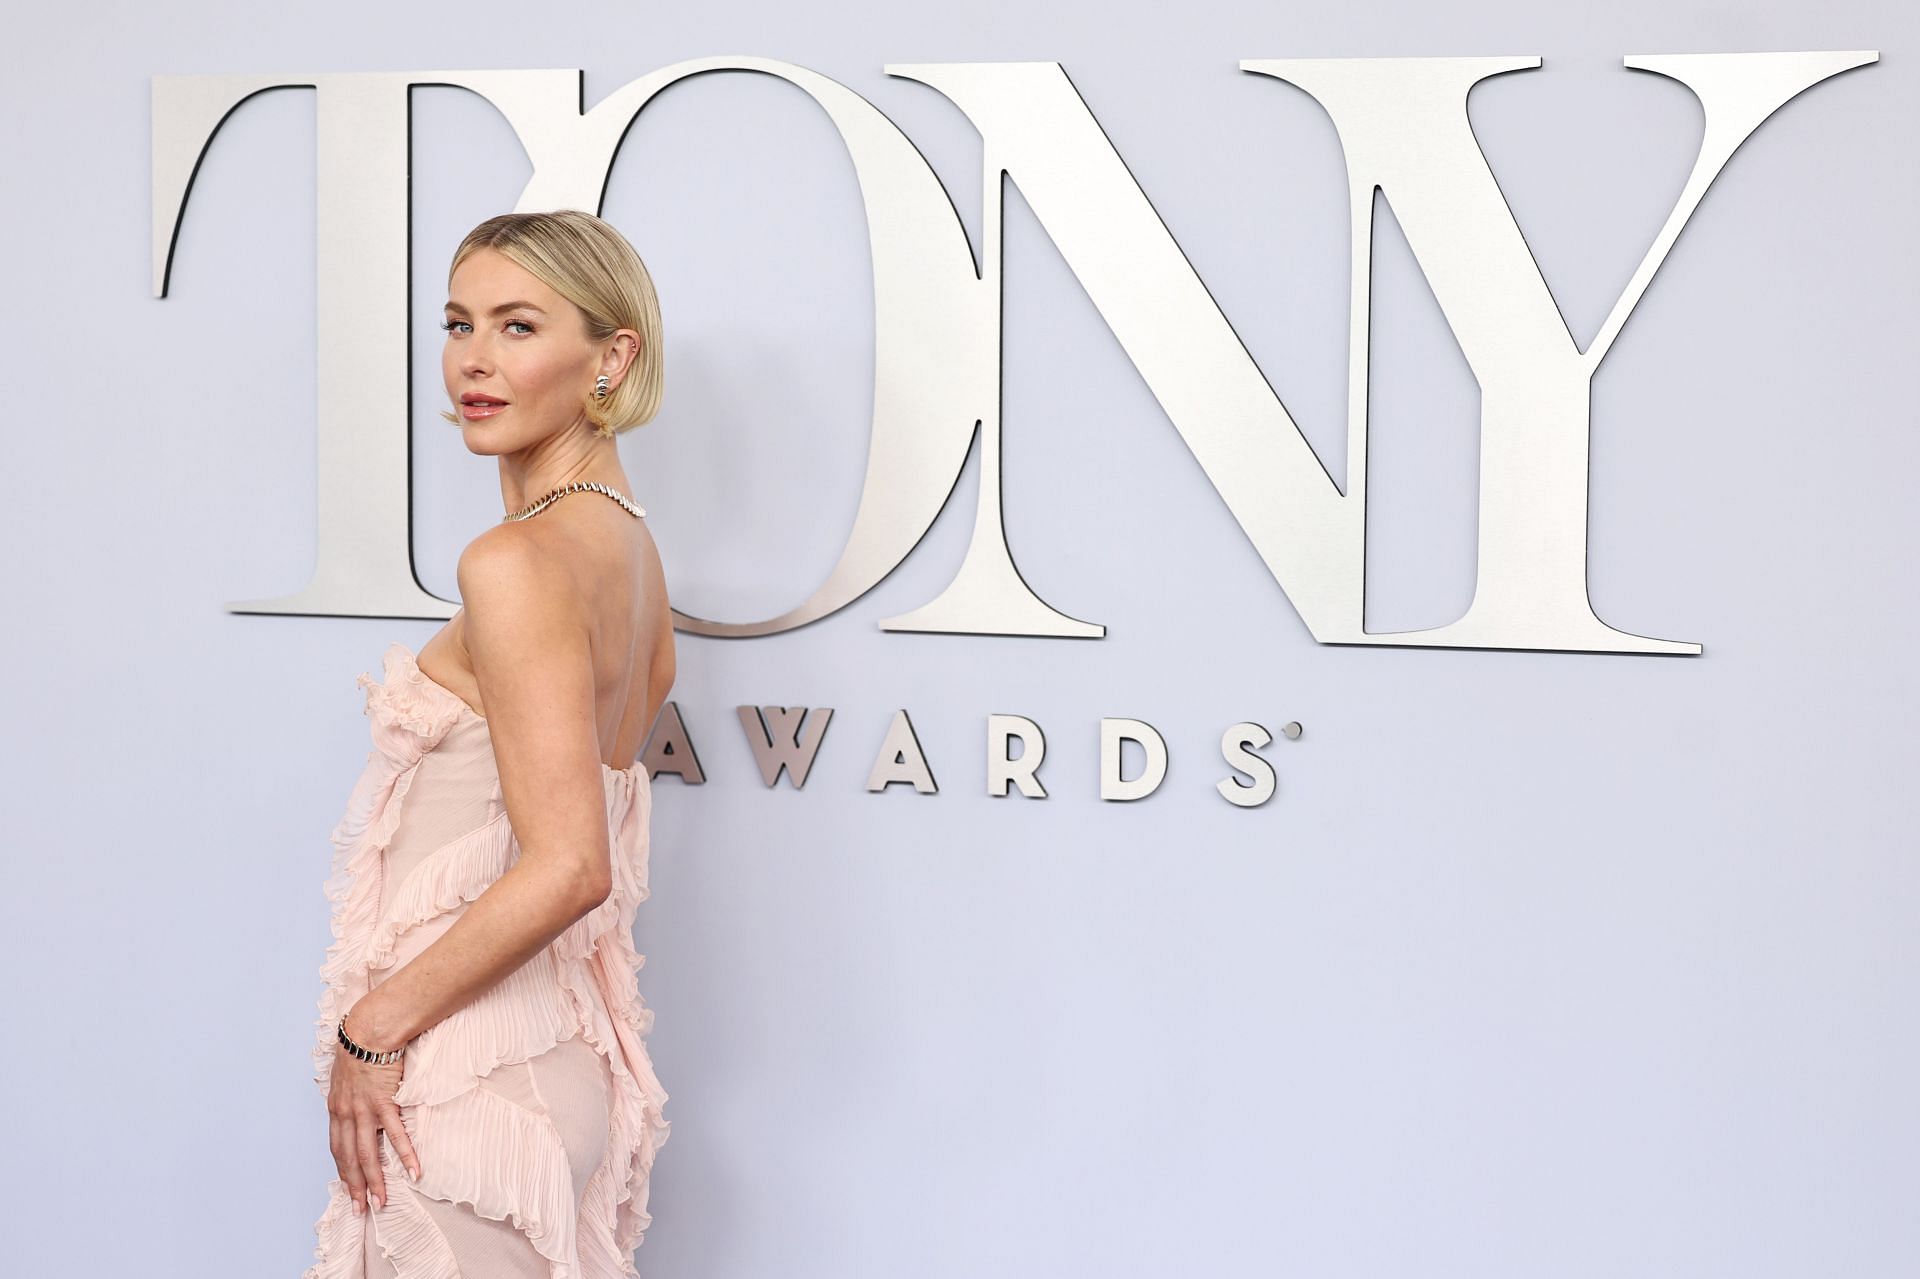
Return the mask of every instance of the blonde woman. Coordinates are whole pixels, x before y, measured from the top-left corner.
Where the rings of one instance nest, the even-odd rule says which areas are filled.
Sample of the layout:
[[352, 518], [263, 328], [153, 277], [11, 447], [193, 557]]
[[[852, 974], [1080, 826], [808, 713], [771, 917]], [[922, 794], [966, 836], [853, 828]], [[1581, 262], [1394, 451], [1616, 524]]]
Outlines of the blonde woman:
[[362, 673], [374, 747], [333, 837], [332, 924], [314, 1059], [337, 1168], [307, 1279], [437, 1276], [626, 1277], [646, 1226], [650, 1168], [668, 1134], [663, 1091], [642, 1043], [653, 1017], [638, 995], [631, 925], [647, 890], [651, 780], [639, 757], [675, 676], [673, 628], [659, 555], [616, 451], [615, 436], [654, 417], [662, 394], [661, 322], [654, 288], [642, 260], [614, 227], [582, 211], [492, 217], [463, 240], [450, 268], [442, 375], [467, 450], [497, 460], [504, 514], [461, 553], [456, 577], [463, 607], [417, 654], [391, 643], [379, 682]]

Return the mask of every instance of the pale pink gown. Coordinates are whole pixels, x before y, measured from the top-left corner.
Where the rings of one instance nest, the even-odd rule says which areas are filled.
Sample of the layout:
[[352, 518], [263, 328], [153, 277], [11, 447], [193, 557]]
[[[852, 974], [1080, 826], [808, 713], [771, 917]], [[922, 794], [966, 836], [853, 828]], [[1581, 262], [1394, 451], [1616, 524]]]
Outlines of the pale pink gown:
[[[643, 1044], [653, 1019], [637, 990], [638, 955], [631, 936], [636, 906], [647, 897], [651, 779], [638, 761], [624, 771], [602, 764], [614, 877], [611, 896], [520, 968], [409, 1044], [397, 1101], [423, 1171], [413, 1182], [384, 1131], [378, 1139], [388, 1201], [357, 1215], [344, 1181], [335, 1177], [316, 1227], [316, 1261], [302, 1279], [606, 1279], [636, 1275], [632, 1254], [651, 1220], [647, 1205], [654, 1154], [668, 1137], [664, 1092]], [[424, 676], [411, 650], [395, 642], [384, 653], [384, 683], [362, 673], [374, 746], [335, 832], [330, 897], [334, 940], [326, 955], [313, 1058], [322, 1098], [329, 1090], [338, 1017], [358, 998], [435, 941], [520, 854], [504, 805], [486, 720], [452, 692]]]

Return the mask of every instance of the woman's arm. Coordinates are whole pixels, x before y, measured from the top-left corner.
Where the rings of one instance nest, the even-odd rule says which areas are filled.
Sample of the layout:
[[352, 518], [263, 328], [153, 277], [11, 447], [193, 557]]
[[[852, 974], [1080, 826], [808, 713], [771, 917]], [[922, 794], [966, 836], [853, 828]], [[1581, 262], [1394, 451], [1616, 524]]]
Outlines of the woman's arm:
[[508, 815], [521, 851], [517, 861], [465, 909], [447, 932], [352, 1006], [349, 1031], [361, 1045], [377, 1050], [398, 1046], [443, 1020], [517, 969], [608, 896], [612, 883], [603, 771], [595, 715], [595, 685], [585, 610], [565, 588], [566, 569], [544, 550], [538, 531], [523, 525], [499, 525], [482, 534], [462, 555], [457, 578], [463, 603], [465, 641], [480, 688]]

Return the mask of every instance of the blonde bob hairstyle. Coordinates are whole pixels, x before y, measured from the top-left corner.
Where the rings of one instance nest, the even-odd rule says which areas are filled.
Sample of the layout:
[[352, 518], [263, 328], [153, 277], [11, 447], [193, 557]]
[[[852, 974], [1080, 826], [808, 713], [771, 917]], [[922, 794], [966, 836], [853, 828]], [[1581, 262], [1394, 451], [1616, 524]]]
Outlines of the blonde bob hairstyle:
[[[604, 342], [621, 328], [633, 329], [640, 335], [640, 348], [626, 375], [604, 400], [595, 399], [590, 390], [582, 392], [582, 411], [597, 436], [612, 437], [650, 421], [657, 412], [662, 398], [661, 315], [655, 288], [643, 260], [622, 233], [601, 218], [579, 210], [501, 214], [481, 223], [466, 236], [453, 257], [448, 280], [468, 256], [481, 249], [493, 249], [543, 282], [582, 311], [589, 340]], [[441, 417], [458, 425], [458, 416], [443, 409]]]

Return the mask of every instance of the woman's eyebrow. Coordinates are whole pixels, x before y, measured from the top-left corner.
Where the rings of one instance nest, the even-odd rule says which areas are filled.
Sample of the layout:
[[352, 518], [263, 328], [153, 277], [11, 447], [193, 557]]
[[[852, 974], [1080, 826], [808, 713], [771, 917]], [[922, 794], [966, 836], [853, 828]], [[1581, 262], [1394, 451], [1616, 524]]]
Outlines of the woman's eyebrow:
[[[498, 316], [517, 309], [529, 310], [541, 314], [546, 314], [543, 309], [527, 300], [507, 302], [493, 308], [488, 314], [492, 316]], [[468, 313], [465, 307], [458, 303], [450, 300], [445, 304], [445, 310], [464, 315]]]

